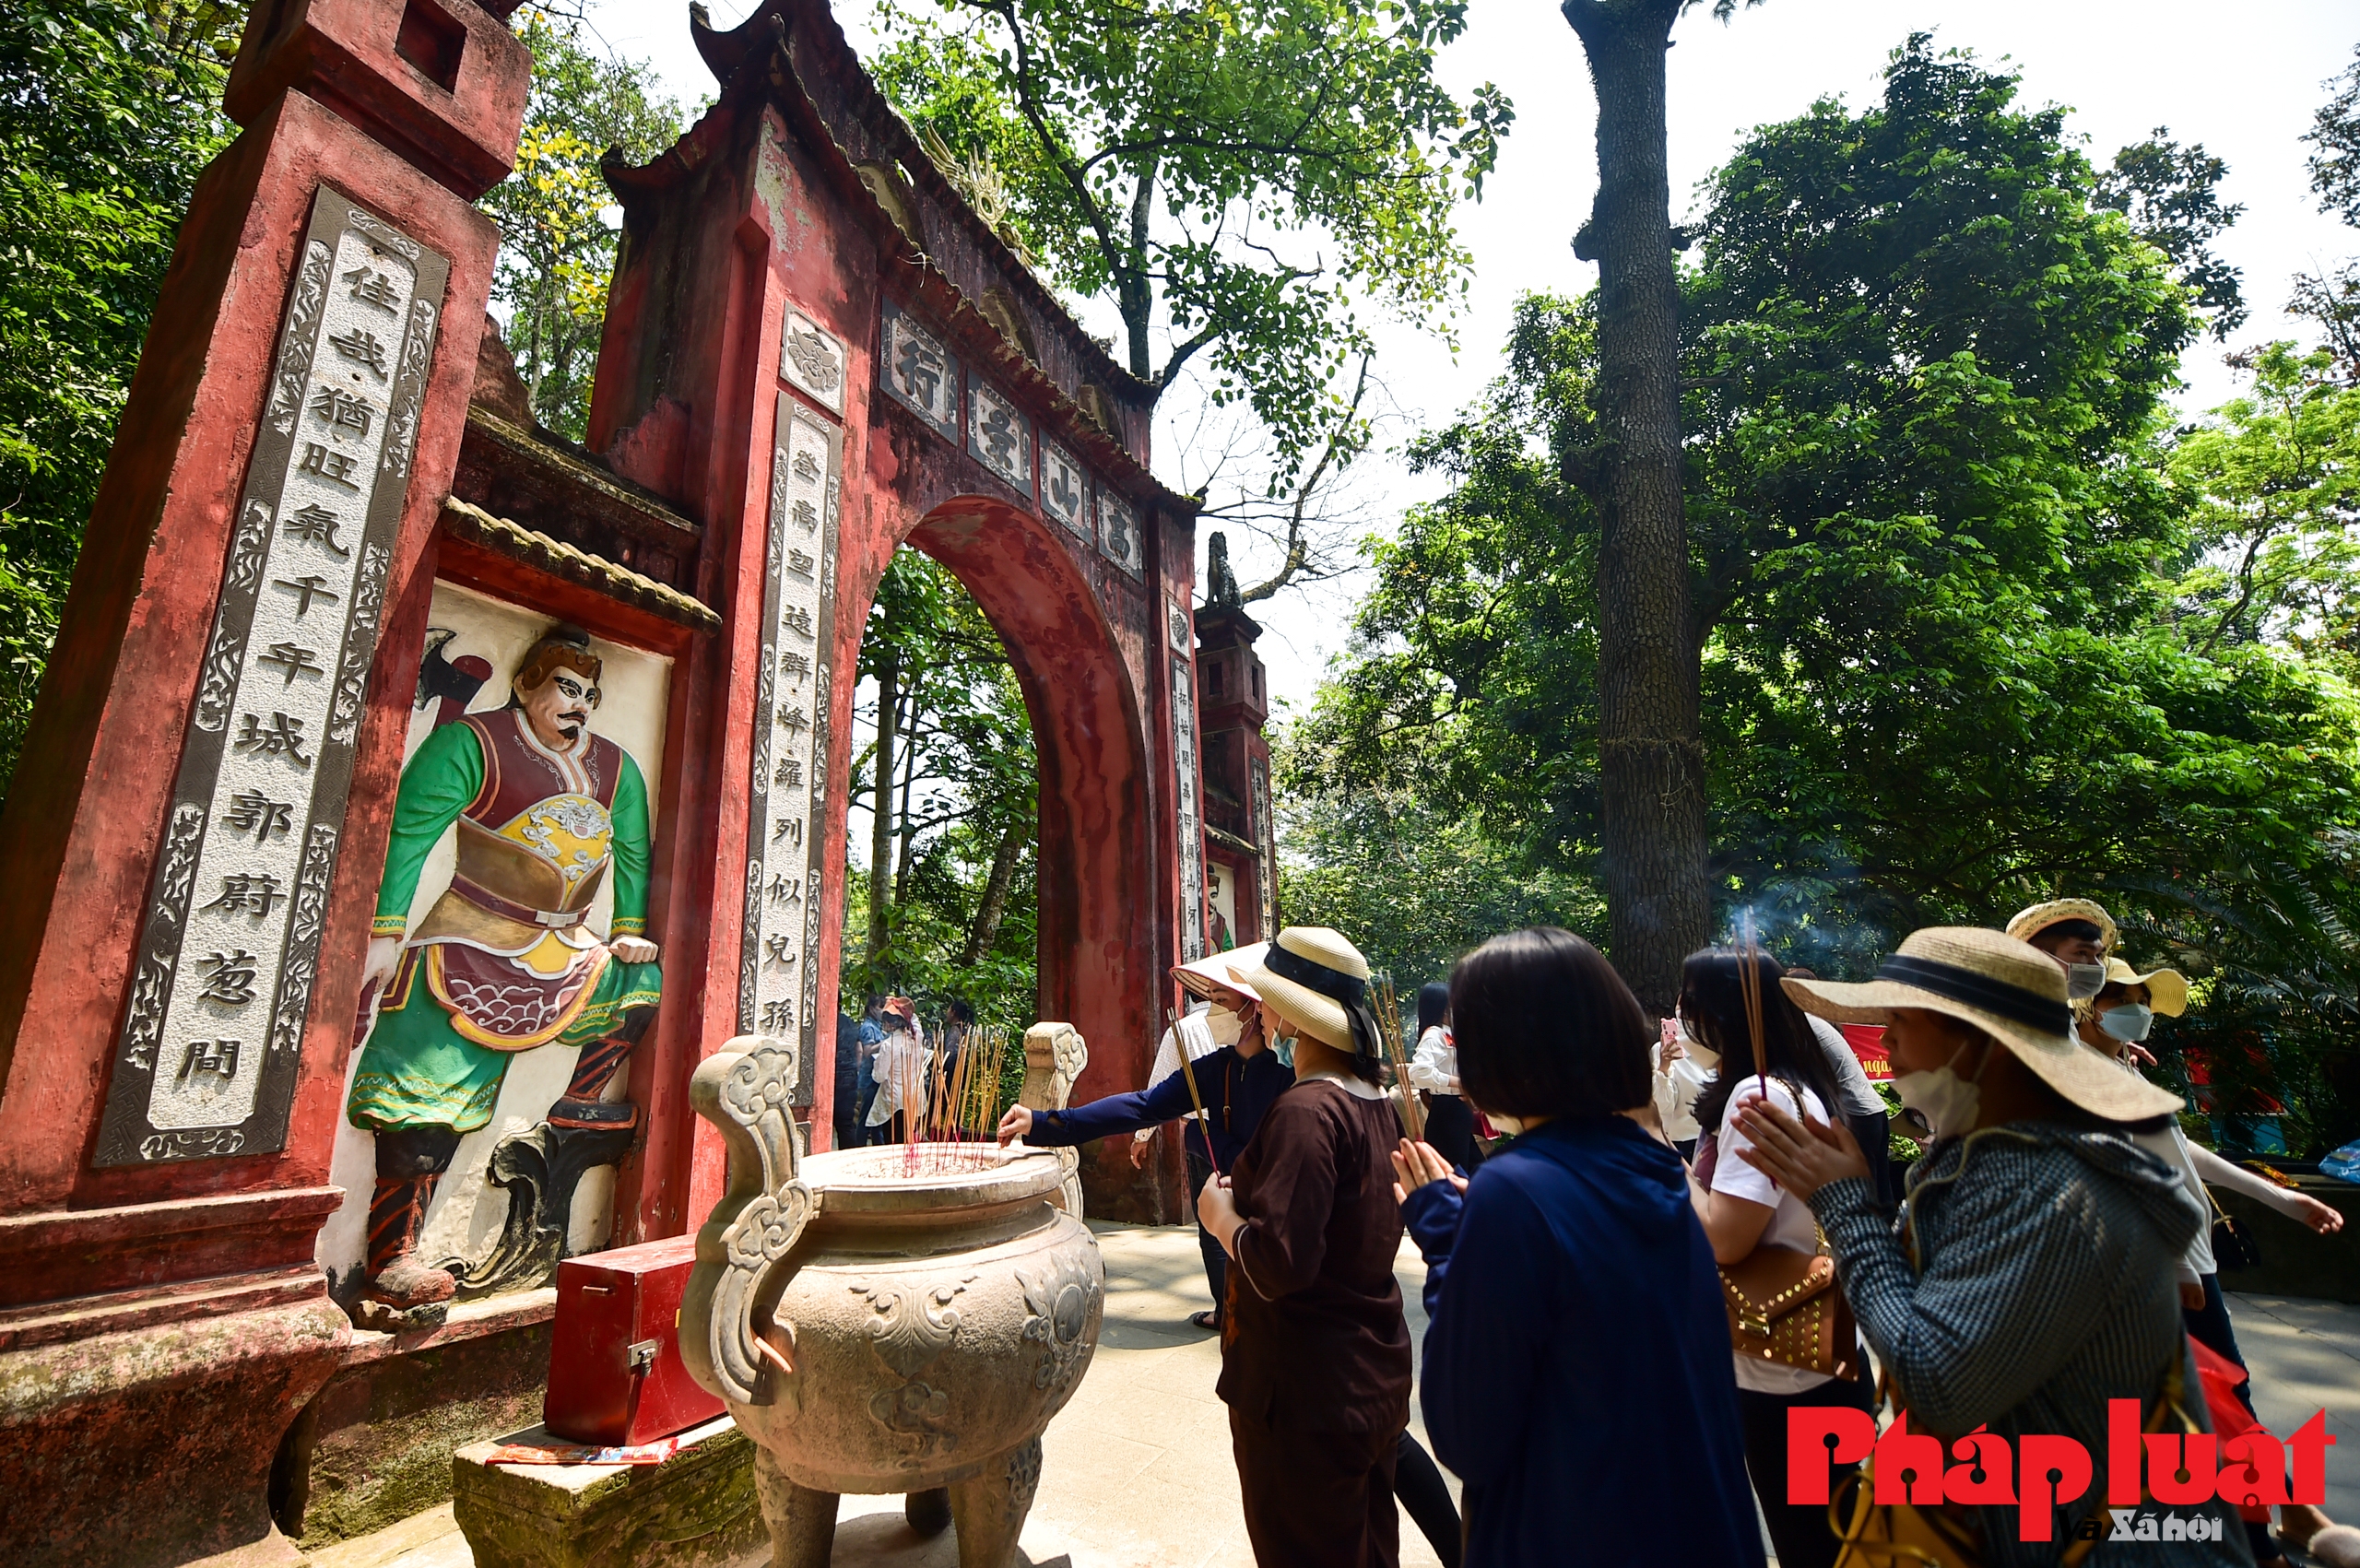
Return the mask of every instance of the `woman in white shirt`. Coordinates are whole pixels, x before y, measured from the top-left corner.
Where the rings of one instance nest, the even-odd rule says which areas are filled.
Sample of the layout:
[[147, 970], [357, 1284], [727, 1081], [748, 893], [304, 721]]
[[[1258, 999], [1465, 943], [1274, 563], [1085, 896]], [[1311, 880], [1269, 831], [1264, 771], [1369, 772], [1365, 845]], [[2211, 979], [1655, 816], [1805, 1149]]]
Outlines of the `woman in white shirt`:
[[[1810, 1256], [1818, 1251], [1818, 1229], [1810, 1208], [1751, 1162], [1752, 1142], [1732, 1123], [1736, 1109], [1762, 1099], [1786, 1112], [1824, 1123], [1840, 1097], [1827, 1056], [1802, 1013], [1784, 994], [1781, 967], [1764, 955], [1713, 949], [1691, 955], [1684, 967], [1679, 1015], [1701, 1043], [1719, 1055], [1719, 1069], [1694, 1105], [1702, 1133], [1696, 1165], [1697, 1209], [1717, 1264], [1740, 1264], [1762, 1247], [1779, 1247]], [[1786, 1502], [1787, 1411], [1792, 1407], [1873, 1408], [1873, 1388], [1866, 1376], [1839, 1378], [1740, 1353], [1732, 1350], [1747, 1466], [1781, 1568], [1832, 1568], [1838, 1548], [1824, 1504], [1793, 1504]], [[1740, 977], [1750, 961], [1759, 990], [1764, 1073], [1757, 1074]], [[1847, 1359], [1856, 1373], [1865, 1364], [1856, 1342]]]
[[1419, 992], [1419, 1034], [1409, 1071], [1410, 1083], [1426, 1096], [1426, 1141], [1455, 1166], [1470, 1174], [1481, 1162], [1473, 1112], [1462, 1092], [1454, 1040], [1448, 1023], [1448, 986], [1444, 983], [1428, 983]]
[[903, 1117], [896, 1141], [912, 1141], [926, 1112], [930, 1062], [923, 1028], [908, 997], [888, 997], [879, 1021], [886, 1033], [876, 1055], [873, 1070], [878, 1090], [866, 1122], [871, 1127], [888, 1126], [898, 1114]]

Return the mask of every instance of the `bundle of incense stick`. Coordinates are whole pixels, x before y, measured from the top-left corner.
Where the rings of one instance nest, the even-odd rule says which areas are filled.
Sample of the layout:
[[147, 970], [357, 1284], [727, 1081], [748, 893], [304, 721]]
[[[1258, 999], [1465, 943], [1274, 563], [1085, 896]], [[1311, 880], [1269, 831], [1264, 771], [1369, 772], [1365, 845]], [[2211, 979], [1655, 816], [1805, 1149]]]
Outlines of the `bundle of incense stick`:
[[1423, 1141], [1424, 1116], [1409, 1077], [1409, 1052], [1402, 1034], [1398, 999], [1390, 974], [1382, 973], [1371, 976], [1370, 988], [1383, 1044], [1393, 1070], [1400, 1100], [1400, 1117], [1405, 1134], [1414, 1141]]
[[1000, 1107], [1000, 1077], [1005, 1062], [1009, 1032], [1000, 1026], [977, 1026], [967, 1034], [953, 1062], [947, 1047], [938, 1043], [928, 1052], [925, 1066], [912, 1075], [906, 1063], [896, 1063], [897, 1086], [923, 1086], [927, 1093], [925, 1110], [904, 1120], [903, 1168], [905, 1176], [983, 1168], [992, 1160]]

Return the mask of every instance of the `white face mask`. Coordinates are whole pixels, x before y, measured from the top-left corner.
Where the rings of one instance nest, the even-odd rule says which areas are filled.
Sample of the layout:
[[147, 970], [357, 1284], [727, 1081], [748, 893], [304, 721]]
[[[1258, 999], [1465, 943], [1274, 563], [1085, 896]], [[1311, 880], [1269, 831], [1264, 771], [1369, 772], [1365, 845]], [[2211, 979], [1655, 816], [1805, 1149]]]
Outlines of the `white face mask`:
[[1963, 1046], [1941, 1068], [1896, 1074], [1891, 1081], [1905, 1107], [1920, 1114], [1936, 1139], [1958, 1136], [1972, 1128], [1979, 1110], [1979, 1077], [1989, 1059], [1988, 1051], [2000, 1048], [1995, 1045], [1987, 1048], [1985, 1061], [1973, 1080], [1960, 1078], [1953, 1069], [1957, 1055], [1969, 1047]]
[[1524, 1129], [1524, 1123], [1521, 1118], [1502, 1114], [1485, 1112], [1486, 1117], [1496, 1130], [1510, 1137], [1520, 1136]]
[[1206, 1024], [1211, 1038], [1220, 1045], [1233, 1045], [1243, 1037], [1244, 1020], [1240, 1015], [1224, 1008], [1214, 1007], [1207, 1016]]
[[2106, 969], [2103, 963], [2076, 963], [2067, 966], [2068, 994], [2070, 1000], [2086, 1000], [2095, 996], [2106, 984]]
[[2125, 1004], [2103, 1011], [2098, 1016], [2099, 1026], [2103, 1032], [2118, 1042], [2132, 1043], [2144, 1041], [2150, 1032], [2154, 1014], [2149, 1005]]

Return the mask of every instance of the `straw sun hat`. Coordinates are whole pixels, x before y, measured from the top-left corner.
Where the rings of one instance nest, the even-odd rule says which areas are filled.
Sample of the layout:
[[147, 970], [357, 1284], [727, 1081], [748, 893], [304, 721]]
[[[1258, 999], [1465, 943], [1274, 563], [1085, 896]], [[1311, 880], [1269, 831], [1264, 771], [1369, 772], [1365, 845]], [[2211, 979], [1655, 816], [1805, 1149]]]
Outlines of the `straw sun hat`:
[[[1930, 927], [1912, 933], [1870, 983], [1848, 984], [1788, 979], [1781, 982], [1788, 995], [1804, 1010], [1836, 1022], [1884, 1022], [1893, 1008], [1923, 1008], [1963, 1020], [1998, 1039], [2022, 1063], [2070, 1102], [2106, 1121], [2135, 1122], [2177, 1111], [2180, 1099], [2130, 1073], [2074, 1038], [2064, 973], [2047, 954], [2003, 933], [1978, 928]], [[2064, 918], [2090, 918], [2078, 912]]]
[[2106, 961], [2107, 982], [2127, 986], [2142, 985], [2148, 987], [2153, 1012], [2163, 1017], [2178, 1018], [2186, 1012], [2189, 997], [2189, 986], [2186, 978], [2177, 971], [2165, 966], [2142, 973], [2121, 959], [2110, 958]]
[[1255, 964], [1237, 966], [1237, 978], [1307, 1035], [1349, 1055], [1364, 1048], [1355, 1043], [1355, 1017], [1366, 1036], [1366, 1050], [1379, 1050], [1375, 1020], [1367, 1000], [1368, 964], [1361, 952], [1339, 933], [1326, 927], [1286, 927]]
[[2028, 907], [2015, 914], [2005, 928], [2005, 935], [2028, 942], [2041, 931], [2059, 923], [2071, 920], [2086, 921], [2099, 927], [2101, 950], [2113, 949], [2118, 936], [2117, 925], [2104, 908], [2093, 901], [2080, 898], [2066, 898], [2044, 902]]
[[1261, 1000], [1257, 989], [1243, 975], [1259, 966], [1269, 944], [1255, 943], [1172, 967], [1171, 976], [1194, 996], [1209, 999], [1212, 986], [1219, 986], [1241, 993], [1252, 1001]]

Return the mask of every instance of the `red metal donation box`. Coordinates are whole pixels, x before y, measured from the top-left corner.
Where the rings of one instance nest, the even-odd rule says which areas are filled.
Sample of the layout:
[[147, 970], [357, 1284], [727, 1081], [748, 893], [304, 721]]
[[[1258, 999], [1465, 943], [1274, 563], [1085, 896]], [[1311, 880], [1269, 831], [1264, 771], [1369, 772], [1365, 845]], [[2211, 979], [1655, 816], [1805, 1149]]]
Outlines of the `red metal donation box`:
[[558, 1270], [551, 1362], [544, 1408], [544, 1421], [551, 1434], [574, 1443], [617, 1445], [646, 1444], [722, 1415], [723, 1401], [696, 1384], [682, 1362], [678, 1344], [678, 1315], [694, 1260], [695, 1236], [686, 1235], [561, 1261]]

